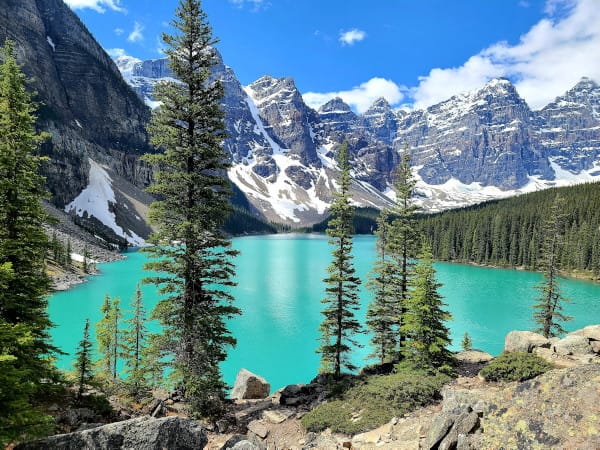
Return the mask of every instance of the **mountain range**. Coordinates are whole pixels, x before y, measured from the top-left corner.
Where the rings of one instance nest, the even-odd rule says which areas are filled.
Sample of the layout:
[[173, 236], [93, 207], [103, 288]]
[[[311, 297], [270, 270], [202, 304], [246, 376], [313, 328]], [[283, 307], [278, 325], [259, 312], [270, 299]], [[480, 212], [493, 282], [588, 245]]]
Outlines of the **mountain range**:
[[[345, 140], [349, 143], [352, 156], [355, 202], [362, 206], [384, 207], [394, 197], [392, 188], [395, 168], [405, 147], [411, 152], [418, 184], [419, 204], [426, 211], [436, 211], [544, 188], [600, 178], [600, 87], [591, 79], [583, 78], [573, 88], [539, 111], [531, 110], [510, 81], [502, 78], [492, 80], [479, 89], [456, 96], [423, 110], [393, 110], [384, 98], [377, 99], [363, 115], [358, 115], [338, 97], [315, 110], [307, 107], [292, 78], [276, 78], [265, 76], [245, 87], [238, 82], [233, 71], [220, 60], [214, 74], [225, 82], [226, 96], [223, 103], [230, 138], [225, 143], [234, 164], [229, 176], [259, 211], [270, 219], [301, 223], [315, 218], [327, 209], [335, 183], [335, 148]], [[142, 61], [122, 56], [116, 62], [124, 77], [149, 106], [157, 107], [152, 97], [152, 88], [159, 80], [171, 78], [166, 59]]]
[[[335, 157], [338, 146], [346, 140], [350, 147], [353, 180], [352, 199], [358, 206], [385, 207], [394, 200], [393, 175], [403, 150], [410, 150], [417, 180], [418, 205], [425, 211], [436, 211], [555, 186], [600, 179], [600, 88], [595, 81], [585, 78], [542, 110], [532, 111], [508, 79], [494, 79], [475, 91], [461, 94], [422, 110], [405, 111], [393, 109], [384, 98], [378, 99], [364, 114], [357, 114], [338, 97], [315, 110], [306, 105], [292, 78], [263, 77], [247, 86], [242, 86], [232, 69], [219, 60], [212, 75], [222, 80], [226, 91], [223, 101], [228, 137], [224, 144], [233, 164], [228, 175], [247, 200], [252, 213], [267, 220], [301, 226], [323, 220], [332, 199], [338, 171]], [[0, 39], [10, 38], [16, 42], [18, 59], [43, 105], [39, 113], [38, 128], [52, 132], [52, 139], [41, 149], [51, 159], [44, 169], [53, 203], [70, 214], [74, 220], [110, 242], [140, 244], [150, 231], [145, 219], [150, 198], [142, 189], [151, 181], [152, 169], [139, 160], [139, 155], [151, 150], [145, 128], [152, 108], [159, 106], [151, 94], [155, 83], [172, 77], [165, 59], [144, 61], [124, 56], [112, 61], [73, 12], [60, 0], [5, 0], [6, 6], [0, 18]]]

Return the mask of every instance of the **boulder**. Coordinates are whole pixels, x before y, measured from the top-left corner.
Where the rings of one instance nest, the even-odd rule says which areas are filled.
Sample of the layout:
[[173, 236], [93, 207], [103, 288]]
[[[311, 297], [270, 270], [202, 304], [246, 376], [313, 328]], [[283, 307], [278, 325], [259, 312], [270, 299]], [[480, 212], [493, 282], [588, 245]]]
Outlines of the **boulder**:
[[270, 384], [263, 378], [243, 368], [238, 372], [230, 397], [233, 399], [263, 399], [269, 396], [270, 390]]
[[49, 449], [58, 450], [89, 449], [116, 450], [134, 449], [139, 450], [195, 450], [204, 448], [208, 441], [205, 429], [195, 421], [178, 417], [168, 417], [157, 419], [149, 417], [140, 417], [79, 432], [54, 436], [17, 445], [14, 450], [45, 450]]
[[587, 337], [588, 339], [596, 341], [600, 341], [600, 325], [593, 325], [583, 328], [583, 336]]
[[436, 416], [430, 429], [427, 435], [425, 447], [426, 449], [430, 449], [437, 448], [441, 441], [445, 438], [452, 427], [454, 423], [456, 417], [454, 414], [443, 412]]
[[504, 352], [532, 352], [534, 348], [541, 347], [549, 347], [550, 344], [549, 340], [540, 334], [528, 331], [510, 331], [505, 338]]
[[478, 350], [470, 350], [466, 351], [460, 352], [455, 355], [458, 361], [463, 362], [475, 364], [486, 363], [490, 361], [494, 358], [491, 354]]
[[256, 420], [251, 422], [250, 422], [247, 427], [249, 432], [251, 432], [262, 439], [265, 439], [269, 433], [269, 431], [264, 421], [260, 420]]
[[589, 341], [592, 351], [595, 353], [599, 353], [600, 355], [600, 341], [592, 340]]
[[576, 335], [569, 335], [557, 342], [552, 346], [554, 352], [560, 355], [583, 355], [592, 353], [592, 348], [589, 343], [589, 339], [584, 336]]

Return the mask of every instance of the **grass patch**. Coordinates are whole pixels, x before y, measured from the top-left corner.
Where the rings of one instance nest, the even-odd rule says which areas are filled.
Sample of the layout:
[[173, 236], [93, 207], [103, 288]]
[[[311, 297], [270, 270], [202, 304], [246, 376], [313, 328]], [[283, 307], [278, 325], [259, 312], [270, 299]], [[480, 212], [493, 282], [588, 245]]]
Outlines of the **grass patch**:
[[549, 371], [553, 366], [541, 357], [530, 353], [520, 352], [512, 352], [510, 353], [503, 353], [489, 363], [480, 371], [480, 375], [488, 381], [522, 381], [530, 379]]
[[441, 398], [440, 393], [441, 387], [452, 379], [448, 375], [442, 374], [432, 375], [422, 371], [405, 369], [390, 375], [377, 375], [356, 378], [352, 386], [338, 396], [320, 405], [302, 418], [302, 424], [307, 430], [317, 432], [331, 427], [332, 431], [348, 434], [355, 434], [378, 427], [388, 422], [392, 417], [401, 415], [420, 407], [425, 406]]

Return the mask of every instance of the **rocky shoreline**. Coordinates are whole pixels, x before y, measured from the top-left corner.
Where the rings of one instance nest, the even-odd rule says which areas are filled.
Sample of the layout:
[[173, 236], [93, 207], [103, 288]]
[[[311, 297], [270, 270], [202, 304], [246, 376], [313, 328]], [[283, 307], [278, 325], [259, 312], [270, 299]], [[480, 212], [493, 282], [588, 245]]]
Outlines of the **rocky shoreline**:
[[[593, 325], [571, 333], [560, 339], [551, 339], [526, 331], [512, 331], [505, 338], [505, 352], [535, 353], [554, 363], [554, 368], [541, 375], [522, 382], [491, 382], [478, 375], [480, 370], [495, 358], [484, 352], [474, 350], [457, 354], [459, 376], [442, 389], [440, 401], [390, 420], [378, 428], [351, 436], [335, 433], [328, 429], [320, 433], [308, 432], [300, 422], [306, 413], [327, 400], [328, 385], [321, 375], [307, 385], [290, 385], [269, 395], [269, 383], [261, 377], [242, 369], [232, 391], [235, 402], [229, 414], [213, 425], [201, 424], [185, 417], [183, 403], [176, 393], [157, 395], [156, 400], [143, 410], [144, 416], [105, 425], [94, 423], [79, 423], [79, 431], [19, 445], [20, 450], [87, 448], [118, 450], [129, 448], [144, 450], [157, 450], [166, 446], [171, 450], [202, 448], [206, 450], [259, 450], [282, 449], [297, 450], [320, 449], [324, 450], [363, 449], [397, 450], [421, 449], [436, 450], [451, 449], [464, 450], [508, 448], [513, 449], [600, 449], [600, 325]], [[133, 416], [128, 413], [118, 415], [125, 419]]]

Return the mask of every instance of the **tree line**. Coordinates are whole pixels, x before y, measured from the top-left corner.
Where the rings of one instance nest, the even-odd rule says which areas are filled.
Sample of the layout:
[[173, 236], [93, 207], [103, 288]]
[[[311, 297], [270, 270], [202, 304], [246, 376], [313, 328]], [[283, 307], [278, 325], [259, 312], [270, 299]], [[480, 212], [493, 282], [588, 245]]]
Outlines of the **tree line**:
[[600, 183], [589, 183], [574, 186], [535, 192], [507, 199], [423, 217], [419, 220], [420, 227], [431, 245], [434, 257], [441, 260], [524, 268], [534, 270], [542, 270], [542, 243], [544, 239], [544, 223], [553, 217], [552, 205], [558, 193], [564, 200], [563, 207], [564, 220], [561, 245], [557, 248], [556, 267], [564, 272], [585, 271], [597, 278], [600, 274]]

